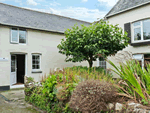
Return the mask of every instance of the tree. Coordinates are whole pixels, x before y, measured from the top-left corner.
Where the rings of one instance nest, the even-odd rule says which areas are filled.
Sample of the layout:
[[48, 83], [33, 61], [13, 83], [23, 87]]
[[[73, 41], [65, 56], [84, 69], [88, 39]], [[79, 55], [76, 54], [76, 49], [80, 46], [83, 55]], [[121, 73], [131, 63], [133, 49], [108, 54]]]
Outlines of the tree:
[[89, 67], [92, 67], [94, 61], [100, 56], [97, 55], [102, 55], [105, 57], [117, 53], [117, 51], [121, 50], [127, 46], [128, 44], [129, 39], [126, 32], [123, 35], [123, 31], [122, 28], [119, 28], [118, 25], [112, 25], [107, 22], [103, 20], [98, 21], [100, 22], [96, 22], [88, 26], [81, 25], [80, 29], [77, 25], [75, 25], [71, 28], [73, 29], [67, 29], [65, 32], [65, 36], [66, 36], [65, 40], [63, 39], [62, 38], [61, 44], [58, 45], [59, 53], [66, 55], [66, 57], [65, 61], [68, 62], [68, 61], [77, 62], [88, 61], [89, 65]]

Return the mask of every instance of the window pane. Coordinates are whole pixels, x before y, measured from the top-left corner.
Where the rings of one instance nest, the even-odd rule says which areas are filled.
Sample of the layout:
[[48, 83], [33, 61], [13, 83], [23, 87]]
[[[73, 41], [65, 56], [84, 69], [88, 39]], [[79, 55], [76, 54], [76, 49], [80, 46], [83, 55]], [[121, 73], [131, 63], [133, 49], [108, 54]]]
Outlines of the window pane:
[[41, 66], [37, 65], [37, 69], [40, 69], [40, 67]]
[[139, 40], [141, 40], [141, 28], [135, 28], [134, 31], [134, 41]]
[[148, 19], [149, 20], [144, 20], [143, 23], [143, 34], [144, 40], [150, 39], [150, 20]]
[[36, 69], [36, 65], [32, 65], [32, 69]]
[[11, 72], [15, 72], [15, 67], [11, 67]]
[[39, 60], [36, 60], [35, 63], [38, 64], [40, 63]]
[[32, 60], [32, 64], [35, 64], [35, 60]]
[[19, 30], [19, 43], [26, 43], [26, 31], [23, 31]]
[[135, 22], [134, 25], [135, 26], [141, 25], [141, 22]]
[[36, 59], [39, 60], [40, 56], [38, 56], [40, 55], [36, 56]]
[[36, 59], [35, 58], [35, 55], [32, 55], [32, 60]]
[[17, 29], [12, 29], [11, 33], [12, 31], [12, 38], [11, 36], [12, 40], [11, 38], [12, 42], [18, 42], [18, 33]]
[[26, 40], [24, 39], [19, 39], [19, 43], [26, 43]]

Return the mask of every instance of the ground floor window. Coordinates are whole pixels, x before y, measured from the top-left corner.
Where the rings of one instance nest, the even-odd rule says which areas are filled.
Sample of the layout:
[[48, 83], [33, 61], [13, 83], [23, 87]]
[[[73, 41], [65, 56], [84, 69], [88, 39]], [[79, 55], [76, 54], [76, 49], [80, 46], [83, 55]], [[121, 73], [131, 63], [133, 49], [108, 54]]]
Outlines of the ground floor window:
[[41, 54], [32, 54], [32, 70], [35, 71], [40, 71], [41, 69]]
[[144, 67], [147, 68], [147, 64], [150, 64], [150, 54], [145, 54], [144, 57]]
[[100, 57], [99, 60], [99, 67], [101, 67], [105, 69], [106, 69], [106, 60], [102, 57]]
[[142, 67], [147, 68], [147, 64], [149, 64], [150, 62], [150, 54], [134, 54], [133, 57], [133, 59], [137, 60], [137, 62], [138, 60], [141, 66]]

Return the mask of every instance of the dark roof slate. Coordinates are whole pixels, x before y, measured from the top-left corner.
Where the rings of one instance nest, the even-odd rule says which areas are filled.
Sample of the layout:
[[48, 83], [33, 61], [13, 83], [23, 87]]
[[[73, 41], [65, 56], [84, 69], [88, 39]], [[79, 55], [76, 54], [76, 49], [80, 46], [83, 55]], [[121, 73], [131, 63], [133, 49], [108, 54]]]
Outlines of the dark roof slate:
[[126, 10], [131, 9], [134, 7], [136, 7], [147, 4], [148, 3], [150, 3], [150, 0], [119, 0], [116, 4], [108, 13], [105, 17], [108, 17], [116, 14], [122, 12]]
[[88, 26], [91, 23], [83, 21], [67, 17], [57, 15], [48, 13], [41, 12], [27, 9], [14, 6], [5, 4], [4, 3], [0, 3], [0, 24], [5, 25], [9, 25], [21, 27], [30, 28], [36, 29], [49, 31], [56, 32], [64, 33], [65, 30], [72, 27], [73, 26], [77, 23], [78, 25], [83, 24]]

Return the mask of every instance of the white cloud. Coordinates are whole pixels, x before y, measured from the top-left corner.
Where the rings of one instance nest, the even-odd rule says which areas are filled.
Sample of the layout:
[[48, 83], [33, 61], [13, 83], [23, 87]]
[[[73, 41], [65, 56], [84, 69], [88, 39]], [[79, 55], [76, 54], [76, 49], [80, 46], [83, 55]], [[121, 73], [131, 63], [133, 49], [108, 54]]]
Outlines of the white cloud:
[[61, 4], [56, 2], [54, 2], [49, 4], [52, 6], [61, 6]]
[[100, 18], [103, 18], [106, 14], [108, 12], [102, 11], [97, 10], [99, 9], [88, 9], [84, 7], [67, 7], [69, 8], [61, 9], [56, 8], [42, 9], [29, 8], [31, 9], [40, 11], [49, 13], [56, 14], [64, 16], [73, 18], [85, 21], [92, 22], [97, 21], [99, 17]]
[[22, 0], [15, 0], [15, 2], [21, 4], [19, 5], [23, 5]]
[[112, 6], [111, 7], [115, 5], [118, 0], [99, 0], [97, 1], [107, 3], [108, 6]]
[[82, 2], [87, 2], [89, 0], [82, 0]]
[[27, 0], [27, 4], [30, 5], [34, 5], [35, 7], [38, 3], [33, 0]]
[[7, 0], [5, 0], [0, 0], [0, 2], [3, 2]]

